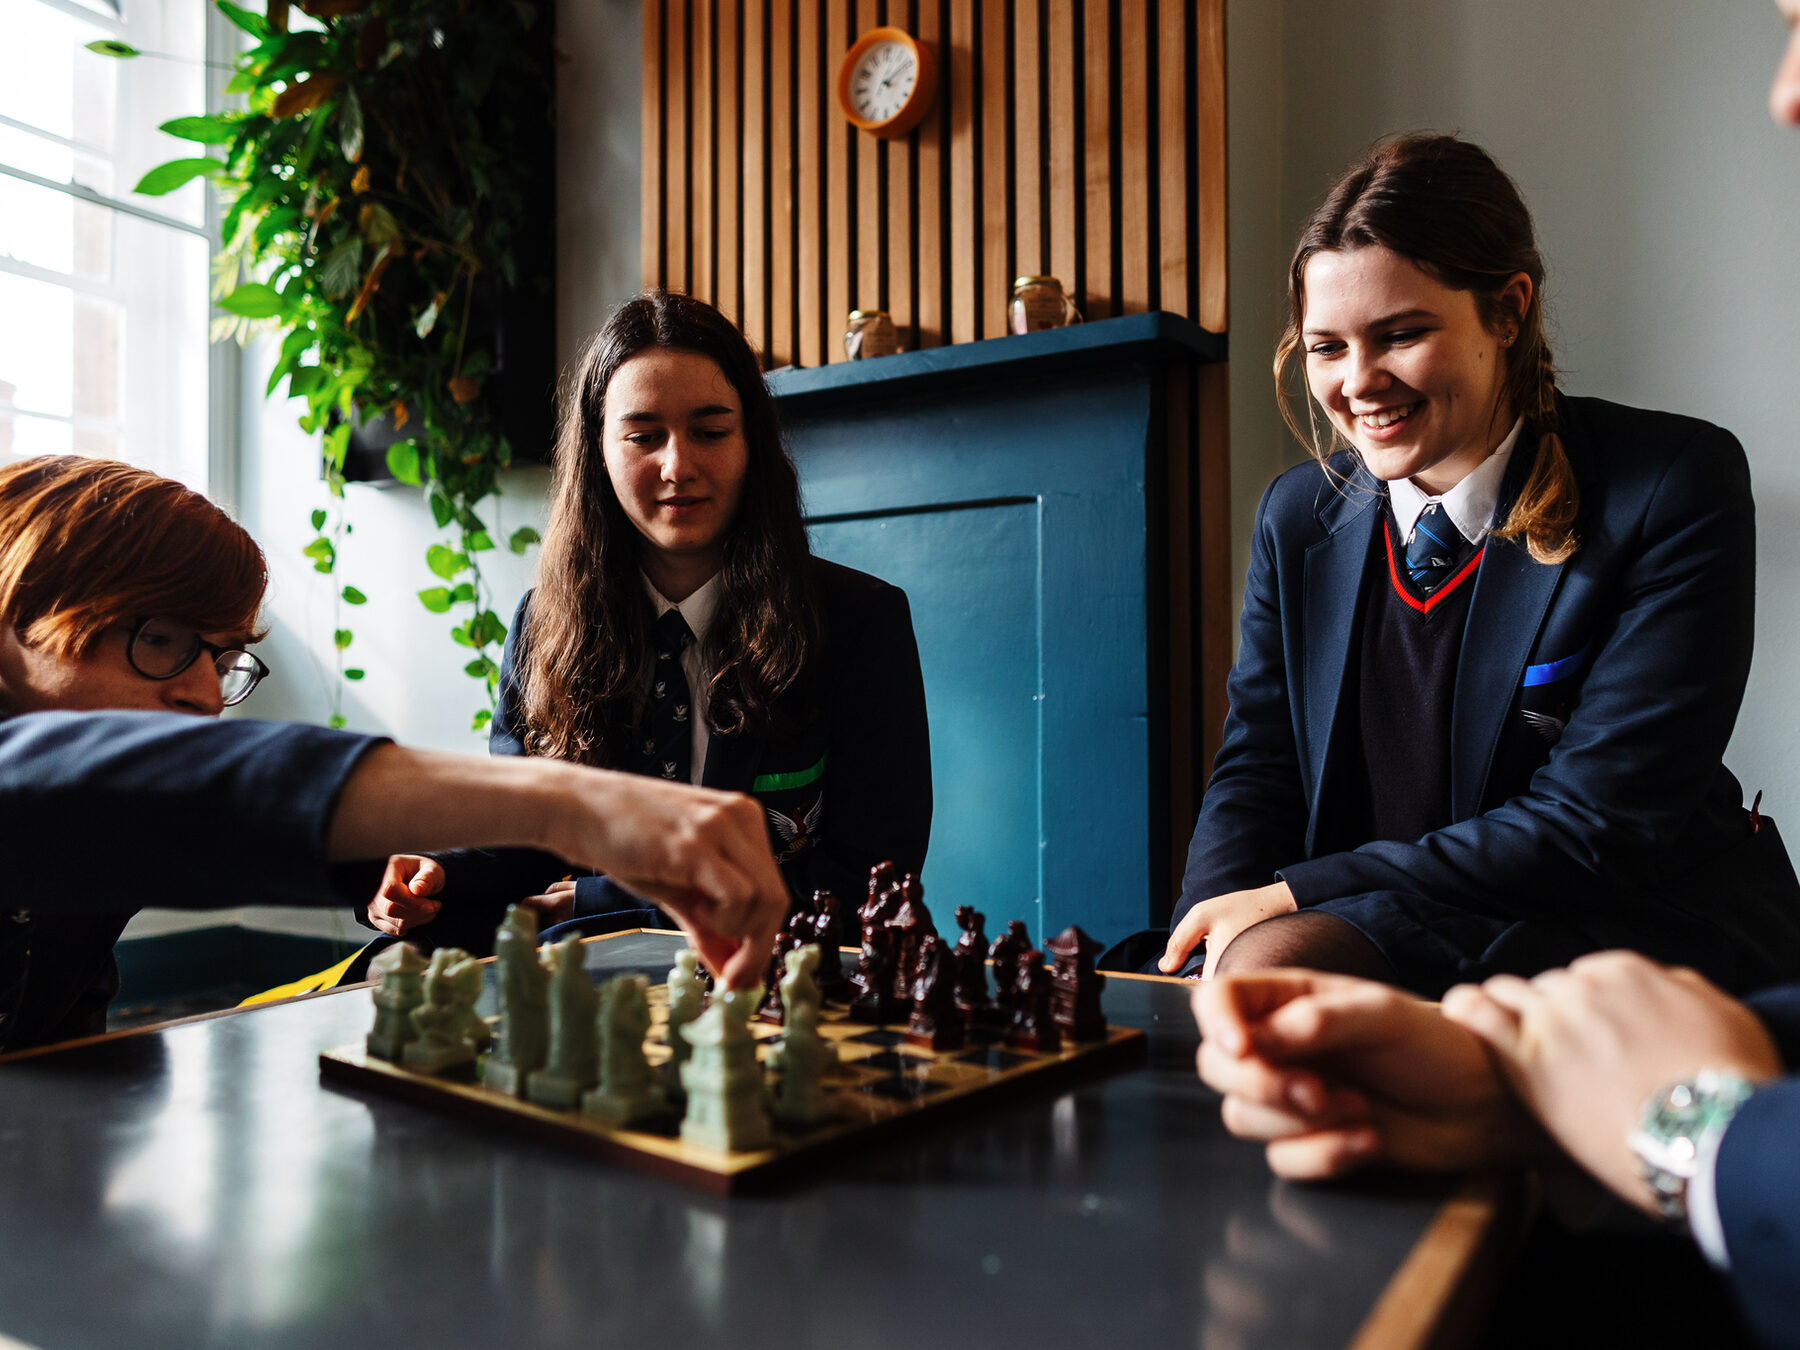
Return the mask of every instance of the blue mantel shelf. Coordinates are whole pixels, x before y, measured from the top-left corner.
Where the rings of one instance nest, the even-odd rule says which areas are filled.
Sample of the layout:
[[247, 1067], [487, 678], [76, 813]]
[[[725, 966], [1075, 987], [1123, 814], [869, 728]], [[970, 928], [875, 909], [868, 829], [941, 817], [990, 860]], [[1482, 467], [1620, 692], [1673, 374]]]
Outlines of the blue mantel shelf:
[[[1171, 395], [1190, 387], [1196, 366], [1225, 359], [1225, 340], [1174, 314], [1154, 313], [770, 376], [799, 471], [815, 553], [898, 584], [909, 596], [925, 681], [933, 765], [934, 817], [923, 887], [941, 932], [954, 932], [953, 909], [968, 903], [990, 916], [990, 934], [1023, 917], [1040, 943], [1072, 922], [1107, 942], [1167, 917], [1177, 855], [1192, 818], [1174, 820], [1170, 785], [1192, 777], [1194, 756], [1183, 748], [1194, 681], [1170, 654], [1188, 650], [1185, 605], [1193, 556], [1191, 452]], [[828, 794], [823, 829], [832, 829]]]
[[936, 394], [1007, 379], [1052, 377], [1067, 372], [1139, 364], [1159, 365], [1225, 362], [1228, 339], [1201, 328], [1181, 315], [1158, 311], [1060, 328], [812, 368], [782, 368], [767, 375], [768, 386], [787, 412], [818, 409], [858, 400], [877, 391], [884, 397]]

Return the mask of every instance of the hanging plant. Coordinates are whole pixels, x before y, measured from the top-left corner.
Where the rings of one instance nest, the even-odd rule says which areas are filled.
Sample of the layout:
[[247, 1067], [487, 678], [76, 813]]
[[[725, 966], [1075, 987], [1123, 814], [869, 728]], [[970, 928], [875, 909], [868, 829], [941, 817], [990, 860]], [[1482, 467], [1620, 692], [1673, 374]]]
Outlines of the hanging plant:
[[[497, 543], [478, 507], [499, 493], [498, 473], [513, 461], [488, 386], [499, 365], [496, 316], [508, 291], [549, 289], [547, 250], [524, 250], [534, 213], [548, 210], [517, 147], [550, 135], [551, 90], [535, 27], [549, 19], [519, 0], [300, 0], [311, 26], [289, 30], [287, 4], [270, 0], [266, 16], [217, 0], [217, 8], [254, 41], [238, 58], [226, 93], [244, 96], [243, 109], [165, 122], [163, 131], [217, 150], [150, 169], [136, 191], [158, 196], [204, 174], [218, 184], [224, 207], [214, 289], [221, 310], [214, 338], [273, 330], [281, 339], [266, 391], [306, 400], [300, 427], [321, 437], [327, 486], [341, 503], [353, 428], [385, 418], [400, 435], [385, 450], [391, 476], [421, 488], [444, 540], [429, 547], [425, 563], [440, 582], [418, 592], [427, 610], [457, 619], [450, 632], [487, 696], [472, 725], [481, 731], [492, 718], [505, 625], [494, 611], [479, 559]], [[319, 572], [334, 573], [343, 520], [329, 532], [317, 512], [307, 554]], [[361, 676], [342, 656], [353, 638], [336, 603], [361, 604], [362, 592], [340, 586], [333, 604], [339, 681]], [[528, 526], [504, 540], [520, 555], [539, 539]], [[332, 715], [341, 721], [341, 682]]]

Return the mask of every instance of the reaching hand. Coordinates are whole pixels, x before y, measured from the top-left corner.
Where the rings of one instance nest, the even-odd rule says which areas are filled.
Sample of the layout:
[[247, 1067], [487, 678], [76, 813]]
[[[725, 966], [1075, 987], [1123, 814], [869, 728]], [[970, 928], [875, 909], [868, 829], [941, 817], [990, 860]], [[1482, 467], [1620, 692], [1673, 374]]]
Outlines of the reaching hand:
[[433, 859], [411, 854], [390, 855], [374, 899], [367, 906], [368, 921], [379, 931], [397, 937], [432, 921], [440, 911], [442, 901], [430, 898], [442, 889], [446, 878], [444, 868]]
[[1654, 1214], [1657, 1208], [1627, 1142], [1645, 1103], [1655, 1092], [1707, 1068], [1731, 1071], [1754, 1083], [1779, 1075], [1782, 1063], [1766, 1030], [1753, 1013], [1690, 970], [1663, 967], [1635, 953], [1605, 951], [1528, 980], [1498, 976], [1479, 986], [1459, 986], [1445, 995], [1444, 1015], [1476, 1033], [1496, 1052], [1510, 1083], [1565, 1150], [1617, 1194]]
[[1298, 907], [1286, 883], [1279, 881], [1268, 886], [1229, 893], [1196, 904], [1172, 932], [1166, 949], [1158, 964], [1163, 973], [1174, 974], [1180, 970], [1197, 944], [1204, 938], [1207, 944], [1202, 979], [1212, 979], [1219, 959], [1233, 940], [1246, 929], [1268, 918], [1296, 911]]
[[1221, 1116], [1232, 1134], [1267, 1141], [1269, 1167], [1281, 1176], [1308, 1179], [1335, 1176], [1375, 1162], [1417, 1171], [1452, 1171], [1490, 1165], [1520, 1157], [1533, 1143], [1533, 1133], [1477, 1038], [1444, 1019], [1434, 1006], [1388, 986], [1349, 977], [1291, 970], [1231, 976], [1197, 986], [1192, 997], [1203, 1040], [1197, 1061], [1201, 1078], [1226, 1097]]

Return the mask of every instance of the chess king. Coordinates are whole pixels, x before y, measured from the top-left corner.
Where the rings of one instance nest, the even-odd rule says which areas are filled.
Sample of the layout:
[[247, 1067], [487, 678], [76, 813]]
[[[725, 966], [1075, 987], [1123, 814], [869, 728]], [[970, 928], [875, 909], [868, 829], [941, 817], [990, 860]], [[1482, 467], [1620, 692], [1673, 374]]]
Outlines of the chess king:
[[[551, 757], [750, 793], [765, 809], [771, 843], [792, 896], [858, 893], [872, 865], [883, 858], [916, 875], [925, 860], [931, 812], [930, 763], [922, 682], [907, 598], [886, 582], [812, 556], [801, 516], [797, 477], [754, 354], [740, 332], [713, 307], [688, 297], [651, 291], [621, 305], [581, 356], [565, 397], [551, 515], [536, 584], [521, 601], [507, 641], [490, 746], [492, 753]], [[587, 934], [638, 926], [650, 918], [639, 901], [599, 873], [576, 875], [552, 858], [394, 857], [364, 917], [371, 926], [429, 947], [449, 942], [484, 951], [505, 903], [529, 896], [552, 923], [575, 918]]]

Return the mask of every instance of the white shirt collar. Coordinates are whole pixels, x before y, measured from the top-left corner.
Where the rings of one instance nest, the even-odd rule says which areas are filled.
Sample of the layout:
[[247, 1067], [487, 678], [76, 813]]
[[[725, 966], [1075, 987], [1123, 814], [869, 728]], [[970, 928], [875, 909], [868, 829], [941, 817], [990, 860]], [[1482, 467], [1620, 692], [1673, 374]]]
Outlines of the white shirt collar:
[[1507, 464], [1522, 432], [1523, 421], [1520, 417], [1500, 444], [1486, 460], [1441, 497], [1430, 497], [1409, 478], [1388, 482], [1390, 501], [1402, 541], [1410, 541], [1418, 517], [1432, 500], [1437, 500], [1463, 537], [1472, 544], [1480, 542], [1493, 526]]
[[697, 647], [703, 646], [720, 597], [722, 572], [717, 572], [700, 587], [679, 604], [669, 600], [660, 593], [648, 577], [644, 575], [644, 585], [656, 609], [657, 620], [671, 609], [678, 609], [695, 637]]

